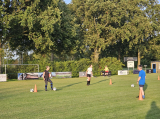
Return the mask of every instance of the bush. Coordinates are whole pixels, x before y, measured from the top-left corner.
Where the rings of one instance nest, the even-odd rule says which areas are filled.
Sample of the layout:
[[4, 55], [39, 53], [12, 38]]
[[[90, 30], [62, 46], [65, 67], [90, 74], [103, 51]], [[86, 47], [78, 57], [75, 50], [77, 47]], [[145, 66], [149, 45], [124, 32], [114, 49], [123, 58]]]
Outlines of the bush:
[[72, 77], [78, 77], [79, 75], [79, 71], [86, 71], [89, 66], [91, 63], [92, 62], [88, 59], [83, 59], [85, 58], [82, 59], [78, 61], [70, 61], [58, 62], [54, 62], [52, 65], [52, 67], [54, 67], [52, 71], [58, 72], [62, 72], [71, 71], [72, 73]]
[[[93, 75], [96, 76], [100, 76], [100, 70], [101, 72], [104, 68], [106, 64], [107, 65], [109, 69], [112, 73], [112, 75], [114, 75], [118, 73], [118, 70], [122, 70], [122, 66], [123, 66], [122, 62], [118, 61], [117, 58], [111, 57], [106, 58], [100, 59], [99, 63], [92, 63], [90, 59], [84, 59], [86, 58], [81, 59], [78, 61], [59, 61], [61, 62], [56, 61], [42, 60], [44, 59], [40, 60], [29, 61], [28, 64], [39, 64], [39, 72], [43, 72], [46, 68], [46, 66], [50, 66], [50, 72], [72, 72], [72, 77], [79, 77], [79, 73], [80, 71], [85, 72], [90, 65], [92, 64], [93, 66]], [[37, 72], [37, 67], [33, 66], [21, 66], [9, 67], [8, 65], [7, 69], [7, 72], [12, 74], [7, 75], [9, 79], [15, 77], [13, 78], [17, 78], [17, 73], [26, 73]]]
[[118, 60], [116, 59], [118, 58], [113, 57], [109, 57], [107, 58], [102, 58], [99, 62], [100, 69], [103, 70], [106, 64], [108, 66], [109, 70], [110, 70], [112, 75], [117, 75], [118, 74], [118, 70], [122, 70], [122, 66], [124, 66], [124, 64], [121, 64], [123, 63]]

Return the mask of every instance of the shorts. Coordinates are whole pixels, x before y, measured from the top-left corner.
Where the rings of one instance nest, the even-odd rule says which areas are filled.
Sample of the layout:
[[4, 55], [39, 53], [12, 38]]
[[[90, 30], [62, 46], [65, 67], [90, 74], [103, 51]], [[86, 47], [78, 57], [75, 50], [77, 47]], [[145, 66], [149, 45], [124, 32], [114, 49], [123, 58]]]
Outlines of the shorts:
[[87, 77], [91, 77], [91, 74], [87, 74]]
[[139, 87], [144, 87], [144, 85], [139, 85]]
[[105, 73], [108, 73], [110, 71], [105, 71]]
[[48, 78], [46, 78], [45, 81], [45, 85], [48, 85], [48, 82], [52, 83], [52, 81]]

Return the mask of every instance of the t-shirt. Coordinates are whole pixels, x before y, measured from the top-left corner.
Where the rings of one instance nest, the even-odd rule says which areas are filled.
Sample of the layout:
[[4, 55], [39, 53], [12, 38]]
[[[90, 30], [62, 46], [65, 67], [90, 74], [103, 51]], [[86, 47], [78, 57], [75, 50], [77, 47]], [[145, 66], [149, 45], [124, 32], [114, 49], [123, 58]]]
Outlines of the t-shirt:
[[46, 79], [49, 78], [49, 73], [46, 69], [44, 72], [45, 72], [45, 77]]
[[145, 83], [145, 78], [146, 74], [144, 70], [141, 70], [139, 73], [139, 77], [141, 77], [141, 79], [139, 81], [139, 85], [144, 85]]
[[105, 71], [109, 71], [108, 67], [105, 67]]
[[87, 70], [88, 70], [87, 74], [92, 74], [91, 71], [92, 73], [92, 68], [88, 68]]

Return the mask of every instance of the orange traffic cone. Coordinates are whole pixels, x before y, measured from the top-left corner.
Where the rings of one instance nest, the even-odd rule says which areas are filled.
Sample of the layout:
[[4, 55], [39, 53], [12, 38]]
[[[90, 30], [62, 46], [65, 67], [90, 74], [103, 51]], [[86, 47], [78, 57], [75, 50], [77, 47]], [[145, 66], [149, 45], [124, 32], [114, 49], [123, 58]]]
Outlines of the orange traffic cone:
[[139, 100], [143, 100], [141, 91], [139, 89]]
[[110, 78], [110, 84], [108, 85], [112, 85], [112, 82]]
[[158, 76], [158, 80], [160, 80], [159, 75]]
[[35, 83], [34, 93], [35, 92], [37, 92], [37, 87]]

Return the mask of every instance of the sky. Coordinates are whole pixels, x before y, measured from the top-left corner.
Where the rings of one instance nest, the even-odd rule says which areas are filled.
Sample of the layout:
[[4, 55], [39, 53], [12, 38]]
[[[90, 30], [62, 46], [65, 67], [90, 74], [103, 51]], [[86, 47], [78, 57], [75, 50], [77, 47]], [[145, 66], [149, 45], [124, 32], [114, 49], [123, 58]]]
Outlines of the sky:
[[[68, 5], [71, 1], [72, 0], [64, 0]], [[158, 0], [159, 2], [160, 4], [160, 0]]]
[[68, 4], [72, 1], [70, 0], [64, 0], [65, 2], [66, 3]]

